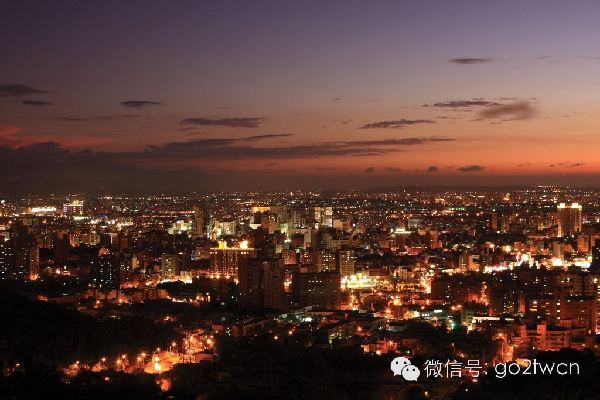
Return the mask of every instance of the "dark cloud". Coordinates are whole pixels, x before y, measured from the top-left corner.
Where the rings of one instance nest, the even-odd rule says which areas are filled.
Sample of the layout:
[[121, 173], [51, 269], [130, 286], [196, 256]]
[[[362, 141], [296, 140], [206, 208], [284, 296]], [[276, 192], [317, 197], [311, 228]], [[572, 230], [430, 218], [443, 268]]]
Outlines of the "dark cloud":
[[265, 139], [276, 138], [281, 137], [285, 137], [294, 136], [291, 134], [265, 134], [261, 135], [255, 135], [253, 136], [236, 139], [238, 141], [253, 141]]
[[[0, 185], [16, 190], [34, 192], [53, 192], [60, 191], [67, 192], [75, 188], [82, 191], [98, 193], [106, 189], [127, 192], [136, 192], [152, 190], [179, 190], [202, 180], [205, 175], [203, 171], [197, 168], [162, 169], [158, 166], [145, 166], [130, 161], [126, 153], [95, 152], [90, 150], [78, 151], [67, 150], [58, 143], [48, 142], [13, 148], [0, 145]], [[155, 185], [160, 184], [160, 189]]]
[[369, 129], [392, 128], [402, 128], [410, 125], [423, 124], [435, 124], [436, 122], [432, 120], [422, 119], [411, 120], [407, 119], [401, 119], [399, 120], [394, 120], [374, 122], [366, 124], [360, 127], [360, 129]]
[[45, 101], [27, 100], [23, 100], [21, 103], [21, 104], [26, 105], [40, 107], [48, 106], [52, 105], [52, 103]]
[[480, 64], [487, 63], [495, 61], [494, 59], [488, 58], [455, 58], [448, 61], [452, 63], [463, 65], [467, 65]]
[[472, 100], [459, 100], [451, 101], [439, 102], [429, 105], [423, 105], [426, 107], [430, 106], [434, 107], [447, 108], [465, 108], [472, 107], [493, 106], [497, 106], [501, 105], [500, 103], [482, 100], [483, 99], [476, 99]]
[[356, 146], [392, 146], [396, 145], [398, 146], [417, 145], [424, 144], [428, 142], [439, 142], [456, 141], [452, 138], [428, 138], [410, 137], [412, 138], [392, 139], [375, 140], [365, 141], [336, 142], [338, 143]]
[[30, 86], [19, 84], [8, 84], [6, 85], [0, 85], [0, 97], [16, 97], [29, 95], [34, 94], [48, 93], [48, 91], [38, 89]]
[[463, 172], [480, 172], [485, 170], [485, 167], [480, 165], [471, 165], [469, 166], [465, 166], [457, 168], [458, 171]]
[[536, 115], [537, 111], [529, 102], [523, 101], [513, 103], [494, 106], [481, 110], [478, 114], [480, 118], [484, 119], [501, 118], [505, 120], [525, 120], [533, 118]]
[[180, 123], [188, 125], [215, 126], [222, 126], [244, 128], [257, 128], [264, 122], [265, 118], [259, 117], [236, 117], [232, 118], [213, 119], [207, 118], [187, 118], [180, 121]]
[[375, 172], [375, 168], [373, 167], [369, 167], [365, 169], [365, 173], [371, 173]]
[[557, 165], [566, 168], [573, 168], [580, 167], [585, 165], [585, 163], [581, 162], [560, 162], [562, 163], [557, 163]]
[[340, 97], [333, 97], [332, 96], [331, 101], [338, 102], [336, 101], [340, 101], [343, 99]]
[[70, 122], [95, 122], [110, 121], [115, 119], [128, 118], [134, 118], [139, 116], [132, 114], [118, 114], [114, 115], [90, 116], [73, 116], [59, 117], [56, 119]]
[[[221, 161], [251, 159], [274, 163], [278, 160], [313, 159], [328, 157], [376, 156], [400, 152], [403, 144], [424, 144], [433, 140], [417, 138], [388, 141], [326, 142], [306, 145], [281, 145], [277, 143], [278, 139], [288, 138], [290, 134], [265, 134], [241, 137], [213, 138], [199, 138], [194, 140], [168, 143], [148, 147], [139, 151], [118, 152], [68, 149], [55, 142], [20, 145], [13, 138], [20, 129], [10, 126], [0, 127], [0, 136], [5, 139], [0, 142], [0, 185], [20, 190], [24, 188], [41, 191], [72, 190], [83, 190], [96, 191], [108, 188], [130, 192], [149, 189], [164, 190], [189, 187], [206, 176], [206, 171], [197, 165], [211, 165], [209, 161]], [[221, 174], [219, 179], [229, 179], [227, 174]], [[387, 171], [396, 172], [391, 166]]]
[[539, 100], [535, 97], [522, 98], [518, 97], [501, 97], [497, 99], [503, 101], [536, 101]]
[[290, 134], [265, 134], [239, 138], [213, 138], [197, 139], [185, 142], [173, 142], [158, 146], [151, 146], [144, 152], [134, 154], [135, 158], [184, 159], [232, 159], [255, 158], [275, 159], [286, 158], [316, 158], [330, 156], [376, 156], [400, 151], [399, 146], [416, 145], [422, 145], [429, 142], [450, 141], [455, 139], [433, 138], [416, 138], [364, 141], [328, 142], [306, 145], [276, 146], [264, 147], [247, 145], [254, 142], [292, 136]]
[[437, 172], [439, 171], [439, 167], [435, 166], [429, 166], [426, 170], [426, 172], [431, 173]]
[[198, 139], [185, 142], [173, 142], [158, 146], [151, 146], [144, 152], [134, 154], [135, 158], [182, 159], [235, 159], [258, 158], [272, 159], [295, 158], [316, 158], [328, 156], [373, 156], [401, 151], [396, 148], [379, 148], [374, 145], [360, 145], [352, 142], [338, 143], [322, 143], [310, 145], [301, 145], [270, 147], [250, 146], [245, 144], [261, 140], [290, 136], [289, 134], [260, 135], [241, 138], [214, 138]]
[[518, 168], [522, 168], [524, 167], [531, 166], [531, 163], [527, 163], [529, 162], [525, 163], [521, 163], [517, 165]]
[[385, 171], [393, 173], [402, 172], [403, 170], [399, 168], [395, 167], [389, 167], [385, 168]]
[[125, 107], [139, 109], [150, 106], [160, 106], [163, 104], [162, 103], [154, 101], [138, 100], [130, 100], [128, 101], [122, 101], [120, 104]]

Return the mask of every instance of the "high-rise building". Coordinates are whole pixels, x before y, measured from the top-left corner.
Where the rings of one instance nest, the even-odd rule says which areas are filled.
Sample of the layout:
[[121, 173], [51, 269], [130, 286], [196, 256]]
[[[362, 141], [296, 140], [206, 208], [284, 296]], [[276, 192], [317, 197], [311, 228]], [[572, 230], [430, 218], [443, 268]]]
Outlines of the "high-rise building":
[[481, 260], [480, 256], [472, 254], [466, 253], [461, 253], [459, 257], [459, 270], [463, 272], [472, 271], [480, 271], [481, 267]]
[[322, 307], [330, 309], [338, 309], [340, 305], [341, 299], [340, 287], [341, 283], [341, 275], [337, 272], [297, 272], [293, 278], [294, 292], [297, 301], [302, 307], [313, 306]]
[[70, 239], [68, 233], [64, 232], [58, 232], [52, 237], [53, 259], [55, 266], [63, 266], [69, 257], [70, 245]]
[[592, 256], [593, 262], [595, 262], [600, 263], [600, 238], [595, 238], [592, 248]]
[[493, 232], [497, 232], [499, 227], [498, 221], [499, 223], [499, 217], [498, 212], [497, 212], [494, 210], [491, 215], [490, 220], [490, 228]]
[[92, 283], [94, 287], [105, 290], [118, 289], [120, 285], [120, 264], [114, 255], [109, 253], [101, 256], [96, 259], [91, 261], [91, 271]]
[[11, 273], [13, 268], [14, 256], [14, 250], [10, 244], [6, 241], [0, 238], [1, 242], [0, 243], [0, 279], [11, 279]]
[[8, 245], [11, 248], [4, 251], [7, 257], [6, 263], [7, 269], [7, 275], [8, 279], [27, 280], [37, 279], [39, 273], [39, 248], [33, 235], [29, 233], [28, 228], [20, 222], [11, 227]]
[[337, 269], [341, 276], [349, 276], [354, 274], [355, 270], [355, 256], [353, 250], [338, 250], [336, 255], [336, 259]]
[[194, 207], [193, 235], [199, 237], [206, 236], [208, 221], [209, 223], [209, 218], [208, 214], [205, 209], [198, 207]]
[[285, 266], [282, 258], [241, 258], [239, 266], [239, 273], [240, 308], [246, 310], [260, 310], [264, 309], [281, 310], [285, 310], [285, 295], [284, 291], [285, 271]]
[[569, 236], [574, 235], [582, 231], [582, 207], [577, 203], [573, 203], [569, 206], [564, 203], [559, 203], [557, 211], [558, 237]]
[[63, 214], [68, 217], [79, 216], [83, 215], [83, 201], [79, 200], [74, 200], [69, 203], [64, 203], [63, 206]]
[[249, 248], [247, 242], [243, 242], [237, 247], [232, 248], [227, 246], [227, 242], [221, 241], [219, 243], [219, 247], [210, 249], [210, 265], [211, 273], [215, 277], [223, 277], [238, 278], [238, 268], [241, 259], [253, 257], [257, 254], [254, 248]]
[[285, 265], [294, 265], [298, 264], [298, 253], [293, 249], [283, 249], [281, 253]]
[[163, 254], [161, 257], [161, 276], [163, 280], [167, 280], [174, 279], [180, 274], [180, 256], [171, 254]]
[[29, 247], [17, 248], [15, 250], [15, 271], [18, 279], [25, 280], [34, 280], [38, 278], [39, 274], [39, 247], [35, 244]]
[[333, 207], [314, 207], [314, 220], [321, 225], [331, 227], [333, 224]]
[[312, 255], [313, 268], [315, 272], [328, 271], [335, 271], [336, 261], [335, 254], [325, 250], [313, 250]]

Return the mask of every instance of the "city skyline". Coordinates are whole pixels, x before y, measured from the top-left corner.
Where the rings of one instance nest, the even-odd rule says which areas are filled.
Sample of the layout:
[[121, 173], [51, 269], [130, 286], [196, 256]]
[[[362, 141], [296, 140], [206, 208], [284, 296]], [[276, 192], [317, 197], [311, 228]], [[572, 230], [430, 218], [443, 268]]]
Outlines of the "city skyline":
[[600, 66], [600, 50], [595, 40], [600, 32], [595, 16], [600, 10], [595, 2], [505, 2], [493, 5], [467, 1], [448, 2], [258, 2], [225, 1], [217, 3], [181, 2], [177, 8], [158, 1], [115, 4], [19, 2], [7, 6], [8, 20], [1, 26], [3, 62], [0, 73], [0, 184], [9, 192], [28, 191], [206, 191], [370, 188], [409, 185], [538, 185], [597, 186], [600, 164], [594, 154], [598, 148], [595, 86]]
[[406, 0], [203, 0], [53, 1], [25, 0], [4, 4], [0, 29], [0, 318], [0, 397], [13, 399], [242, 400], [355, 400], [600, 399], [600, 120], [600, 43], [600, 2], [591, 0], [422, 1]]

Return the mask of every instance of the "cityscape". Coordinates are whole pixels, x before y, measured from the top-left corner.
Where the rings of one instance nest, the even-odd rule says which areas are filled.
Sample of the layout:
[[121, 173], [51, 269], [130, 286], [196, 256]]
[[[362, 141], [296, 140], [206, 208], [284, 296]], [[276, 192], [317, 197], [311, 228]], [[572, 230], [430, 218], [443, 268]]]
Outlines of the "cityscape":
[[107, 400], [600, 400], [600, 90], [600, 2], [591, 0], [420, 1], [404, 0], [183, 0], [73, 1], [23, 0], [3, 4], [0, 31], [0, 400], [76, 399]]
[[[273, 382], [256, 383], [263, 372], [290, 379], [284, 370], [261, 364], [262, 352], [309, 351], [333, 356], [332, 377], [321, 383], [336, 396], [349, 396], [338, 385], [347, 385], [366, 396], [443, 398], [478, 385], [493, 365], [552, 352], [576, 351], [589, 357], [600, 352], [600, 204], [597, 190], [540, 186], [527, 188], [485, 189], [406, 188], [387, 192], [378, 191], [259, 193], [224, 193], [208, 195], [90, 196], [82, 195], [6, 198], [1, 202], [0, 276], [7, 291], [2, 303], [7, 315], [3, 338], [3, 363], [8, 380], [27, 363], [52, 363], [66, 381], [91, 373], [86, 379], [123, 380], [149, 376], [146, 389], [199, 398], [237, 397], [236, 389], [250, 396], [277, 387]], [[412, 389], [389, 374], [389, 361], [398, 354], [425, 363], [434, 356], [454, 363], [452, 379], [429, 378]], [[17, 317], [16, 304], [28, 311], [27, 318]], [[347, 366], [335, 367], [335, 356], [348, 362]], [[341, 373], [357, 369], [351, 380]]]

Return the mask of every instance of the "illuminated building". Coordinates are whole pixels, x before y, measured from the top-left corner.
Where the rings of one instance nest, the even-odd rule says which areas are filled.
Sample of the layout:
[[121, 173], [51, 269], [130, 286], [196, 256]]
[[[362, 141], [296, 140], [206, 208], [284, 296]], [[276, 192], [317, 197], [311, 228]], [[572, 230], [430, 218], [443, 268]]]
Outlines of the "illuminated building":
[[240, 308], [244, 310], [260, 310], [264, 309], [281, 310], [285, 310], [285, 295], [284, 291], [285, 271], [285, 266], [283, 260], [279, 258], [242, 258], [240, 261], [238, 275], [239, 274]]
[[333, 207], [314, 207], [314, 218], [315, 222], [321, 225], [331, 227], [333, 224]]
[[558, 237], [569, 236], [579, 233], [582, 229], [582, 207], [577, 203], [573, 203], [569, 206], [564, 203], [560, 203], [557, 209]]
[[499, 231], [498, 226], [498, 221], [499, 217], [498, 212], [494, 211], [493, 211], [490, 218], [490, 229], [495, 232]]
[[355, 258], [353, 250], [339, 250], [336, 255], [336, 262], [338, 271], [342, 277], [347, 276], [353, 275], [355, 270]]
[[19, 223], [11, 228], [10, 233], [10, 238], [7, 244], [10, 249], [4, 249], [5, 264], [8, 278], [20, 280], [29, 280], [36, 279], [39, 274], [39, 248], [36, 243], [35, 237], [30, 234], [26, 226]]
[[600, 267], [600, 239], [595, 239], [593, 243], [594, 243], [594, 245], [592, 251], [592, 262], [595, 266]]
[[336, 263], [335, 254], [324, 250], [316, 250], [312, 252], [313, 271], [315, 272], [330, 271], [334, 271]]
[[39, 248], [36, 244], [29, 247], [15, 248], [15, 273], [18, 279], [27, 280], [35, 280], [39, 275]]
[[14, 251], [12, 247], [6, 242], [2, 241], [0, 244], [0, 279], [9, 279], [12, 268], [14, 257]]
[[193, 236], [197, 237], [201, 237], [206, 236], [208, 229], [208, 223], [210, 218], [208, 213], [205, 209], [198, 207], [194, 207], [193, 235]]
[[106, 254], [99, 257], [98, 259], [91, 261], [91, 265], [92, 283], [94, 287], [105, 290], [118, 289], [120, 285], [120, 264], [112, 254]]
[[30, 208], [30, 212], [35, 215], [41, 215], [39, 216], [50, 215], [54, 215], [57, 211], [56, 207], [48, 206], [43, 206], [39, 207], [32, 207]]
[[216, 277], [228, 277], [237, 278], [239, 265], [241, 259], [253, 257], [256, 255], [256, 251], [248, 246], [247, 242], [240, 243], [239, 247], [232, 248], [228, 247], [226, 242], [220, 240], [219, 247], [210, 249], [210, 264], [211, 274]]
[[174, 222], [171, 226], [167, 231], [170, 234], [175, 235], [180, 234], [184, 234], [192, 230], [192, 226], [193, 224], [194, 223], [181, 220]]
[[63, 214], [68, 217], [79, 216], [83, 215], [83, 201], [77, 200], [73, 200], [72, 202], [63, 204]]
[[294, 265], [298, 264], [298, 255], [296, 251], [292, 249], [283, 249], [281, 253], [285, 265]]
[[480, 259], [478, 255], [475, 255], [466, 253], [462, 253], [459, 257], [459, 270], [464, 272], [469, 271], [480, 271]]
[[161, 276], [163, 280], [167, 280], [174, 279], [179, 275], [180, 271], [180, 255], [164, 254], [161, 257]]

